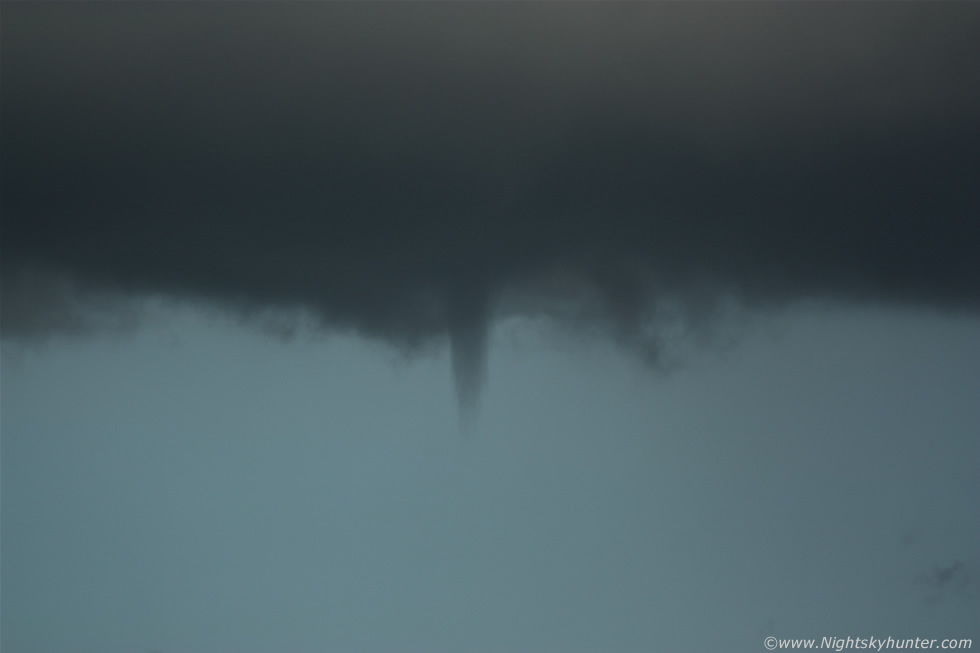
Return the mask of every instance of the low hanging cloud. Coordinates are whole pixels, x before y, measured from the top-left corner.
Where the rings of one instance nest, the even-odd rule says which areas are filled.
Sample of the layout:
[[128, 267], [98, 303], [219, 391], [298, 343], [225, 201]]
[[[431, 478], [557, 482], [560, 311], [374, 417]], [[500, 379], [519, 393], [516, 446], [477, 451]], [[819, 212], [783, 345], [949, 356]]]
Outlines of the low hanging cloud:
[[692, 321], [711, 320], [722, 297], [750, 306], [776, 306], [808, 298], [976, 311], [980, 304], [980, 45], [980, 5], [973, 3], [6, 3], [0, 42], [0, 171], [2, 175], [2, 332], [9, 339], [84, 327], [95, 298], [163, 296], [246, 310], [307, 309], [327, 328], [346, 329], [409, 348], [450, 335], [460, 402], [473, 405], [484, 375], [487, 323], [501, 315], [548, 313], [574, 323], [595, 323], [626, 344], [640, 343], [668, 306]]
[[928, 573], [918, 574], [917, 579], [918, 584], [923, 592], [923, 598], [927, 604], [934, 605], [945, 600], [975, 602], [980, 600], [980, 581], [971, 565], [956, 560], [945, 566], [936, 566]]

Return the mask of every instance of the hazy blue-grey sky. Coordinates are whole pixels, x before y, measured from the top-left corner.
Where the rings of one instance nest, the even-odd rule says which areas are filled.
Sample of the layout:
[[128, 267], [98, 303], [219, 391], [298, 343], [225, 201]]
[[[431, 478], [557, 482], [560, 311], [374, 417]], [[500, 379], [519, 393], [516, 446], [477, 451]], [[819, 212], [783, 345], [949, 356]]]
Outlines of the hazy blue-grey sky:
[[[979, 408], [980, 322], [898, 312], [807, 309], [763, 323], [731, 350], [704, 353], [670, 376], [652, 374], [615, 350], [510, 322], [495, 329], [490, 354], [491, 377], [476, 430], [459, 436], [445, 351], [408, 362], [353, 337], [280, 341], [245, 328], [188, 312], [130, 336], [55, 342], [35, 350], [4, 344], [2, 364], [3, 651], [17, 652], [502, 651], [763, 651], [763, 636], [899, 636], [980, 638]], [[960, 563], [946, 583], [937, 574]]]

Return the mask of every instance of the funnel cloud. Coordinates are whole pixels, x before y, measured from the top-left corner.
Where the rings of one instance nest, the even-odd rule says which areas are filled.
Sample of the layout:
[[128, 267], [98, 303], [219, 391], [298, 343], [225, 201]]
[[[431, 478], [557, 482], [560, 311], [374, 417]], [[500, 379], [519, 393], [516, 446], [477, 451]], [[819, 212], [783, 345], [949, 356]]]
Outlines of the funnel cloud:
[[453, 304], [454, 315], [449, 324], [449, 333], [453, 376], [460, 413], [460, 420], [463, 428], [469, 428], [476, 419], [479, 403], [480, 393], [486, 381], [488, 324], [484, 297], [478, 296], [459, 297]]
[[975, 312], [980, 304], [980, 158], [980, 6], [975, 3], [200, 3], [5, 3], [0, 43], [2, 156], [2, 329], [4, 338], [33, 338], [100, 327], [115, 298], [166, 297], [239, 310], [310, 310], [324, 329], [351, 331], [410, 350], [448, 337], [463, 420], [471, 419], [485, 378], [487, 329], [500, 316], [548, 314], [627, 344], [647, 343], [667, 300], [691, 323], [710, 321], [714, 306], [731, 298], [748, 307], [779, 306], [806, 298]]

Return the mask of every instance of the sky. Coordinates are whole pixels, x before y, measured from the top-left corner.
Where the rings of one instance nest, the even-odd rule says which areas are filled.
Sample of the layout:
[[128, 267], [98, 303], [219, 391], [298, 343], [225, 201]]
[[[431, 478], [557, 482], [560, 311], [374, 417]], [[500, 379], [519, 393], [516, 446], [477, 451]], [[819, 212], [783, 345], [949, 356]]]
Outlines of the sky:
[[761, 650], [764, 637], [976, 637], [980, 602], [980, 410], [974, 404], [980, 384], [980, 159], [980, 4], [947, 2], [857, 3], [5, 3], [0, 11], [0, 643], [4, 651], [522, 651]]
[[130, 335], [48, 343], [41, 348], [2, 345], [2, 645], [4, 651], [161, 652], [368, 651], [763, 651], [764, 637], [979, 637], [980, 553], [980, 407], [980, 323], [931, 315], [801, 308], [757, 326], [735, 346], [704, 353], [670, 374], [653, 373], [613, 346], [568, 347], [567, 338], [527, 323], [501, 324], [491, 336], [488, 383], [476, 428], [459, 433], [445, 349], [408, 360], [351, 336], [298, 336], [290, 342], [187, 310]]

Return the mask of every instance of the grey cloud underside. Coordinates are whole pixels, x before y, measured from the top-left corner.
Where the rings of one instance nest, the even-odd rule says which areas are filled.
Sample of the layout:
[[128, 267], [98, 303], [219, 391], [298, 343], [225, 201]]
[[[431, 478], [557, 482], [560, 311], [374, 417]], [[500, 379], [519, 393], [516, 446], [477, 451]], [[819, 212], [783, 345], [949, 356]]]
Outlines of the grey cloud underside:
[[329, 325], [412, 346], [447, 333], [472, 350], [453, 365], [473, 377], [458, 387], [461, 397], [475, 394], [482, 373], [486, 319], [506, 311], [536, 312], [588, 291], [592, 307], [570, 319], [599, 319], [628, 337], [664, 296], [694, 307], [731, 293], [748, 303], [777, 304], [806, 297], [919, 304], [974, 311], [980, 304], [980, 190], [980, 49], [980, 5], [973, 3], [674, 3], [666, 4], [232, 3], [36, 4], [4, 3], [2, 29], [2, 325], [5, 336], [35, 334], [70, 323], [58, 309], [67, 293], [36, 293], [36, 270], [61, 276], [61, 287], [162, 294], [235, 306], [307, 306]]

